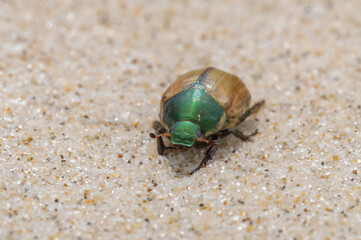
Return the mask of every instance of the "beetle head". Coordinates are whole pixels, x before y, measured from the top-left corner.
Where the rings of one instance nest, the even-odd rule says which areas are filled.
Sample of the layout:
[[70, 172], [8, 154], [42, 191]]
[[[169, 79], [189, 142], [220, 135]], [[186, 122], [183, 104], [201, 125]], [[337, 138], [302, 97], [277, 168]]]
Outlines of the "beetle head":
[[196, 124], [189, 121], [180, 121], [175, 123], [170, 132], [171, 134], [171, 142], [175, 145], [180, 145], [188, 147], [192, 147], [196, 140], [196, 139], [200, 137], [201, 135], [200, 129], [199, 125]]

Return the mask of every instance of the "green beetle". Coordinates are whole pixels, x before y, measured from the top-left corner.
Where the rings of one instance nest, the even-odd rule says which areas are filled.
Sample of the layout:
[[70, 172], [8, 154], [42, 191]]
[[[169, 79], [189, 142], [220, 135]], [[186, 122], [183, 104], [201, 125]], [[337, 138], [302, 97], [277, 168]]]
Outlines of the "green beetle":
[[[177, 147], [201, 147], [210, 145], [203, 160], [197, 168], [193, 170], [191, 174], [205, 166], [215, 152], [220, 139], [231, 134], [245, 141], [258, 132], [257, 128], [250, 135], [246, 135], [234, 128], [252, 114], [257, 112], [264, 103], [264, 101], [257, 102], [256, 104], [249, 108], [251, 96], [244, 83], [236, 76], [212, 67], [208, 67], [191, 71], [180, 76], [177, 80], [173, 82], [163, 94], [160, 105], [160, 121], [155, 121], [153, 125], [157, 135], [150, 133], [151, 138], [157, 138], [158, 152], [162, 156], [167, 149], [174, 149]], [[168, 137], [173, 145], [169, 147], [165, 146], [162, 137]]]

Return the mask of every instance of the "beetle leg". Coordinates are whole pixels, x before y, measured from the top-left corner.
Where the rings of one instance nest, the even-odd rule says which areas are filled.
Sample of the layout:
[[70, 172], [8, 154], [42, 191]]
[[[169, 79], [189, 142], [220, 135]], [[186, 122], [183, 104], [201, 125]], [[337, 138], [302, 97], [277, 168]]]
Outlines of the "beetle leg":
[[229, 135], [230, 134], [232, 133], [227, 129], [224, 130], [222, 130], [215, 134], [217, 137], [222, 138], [223, 138]]
[[159, 137], [158, 139], [157, 137], [157, 148], [158, 152], [160, 155], [164, 155], [166, 153], [164, 153], [166, 150], [175, 149], [177, 148], [173, 147], [166, 147], [162, 138], [163, 137]]
[[205, 156], [198, 167], [193, 170], [190, 174], [191, 175], [202, 168], [203, 167], [205, 167], [208, 161], [211, 160], [217, 149], [217, 145], [212, 145], [207, 151]]
[[[157, 140], [157, 148], [158, 152], [160, 155], [164, 155], [164, 152], [169, 149], [175, 149], [175, 147], [166, 147], [165, 145], [162, 137], [158, 137]], [[157, 133], [158, 133], [158, 135], [163, 133], [166, 132], [166, 129], [162, 128], [160, 129], [159, 129]]]
[[251, 115], [257, 113], [262, 106], [264, 105], [265, 101], [266, 100], [261, 100], [263, 101], [260, 101], [254, 104], [251, 108], [247, 109], [245, 113], [238, 119], [239, 123], [242, 122]]
[[166, 148], [163, 141], [162, 137], [158, 137], [160, 138], [157, 138], [157, 149], [159, 154], [162, 155], [164, 154], [164, 151]]
[[257, 134], [258, 133], [258, 129], [254, 130], [251, 134], [247, 135], [244, 134], [240, 131], [239, 130], [230, 128], [231, 129], [227, 129], [228, 132], [231, 133], [235, 136], [239, 138], [243, 141], [246, 141], [251, 137]]

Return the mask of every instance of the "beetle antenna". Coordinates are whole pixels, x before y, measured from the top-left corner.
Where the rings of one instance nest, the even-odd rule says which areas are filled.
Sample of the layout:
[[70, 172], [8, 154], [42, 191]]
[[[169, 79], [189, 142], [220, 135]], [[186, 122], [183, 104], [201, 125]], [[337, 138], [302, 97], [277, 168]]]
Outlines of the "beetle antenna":
[[196, 141], [199, 142], [203, 142], [209, 144], [213, 146], [216, 146], [220, 144], [216, 141], [210, 141], [205, 139], [199, 138], [197, 138]]
[[158, 135], [153, 134], [155, 133], [150, 133], [150, 137], [153, 138], [159, 138], [164, 136], [165, 137], [171, 137], [171, 134], [167, 133], [160, 134]]

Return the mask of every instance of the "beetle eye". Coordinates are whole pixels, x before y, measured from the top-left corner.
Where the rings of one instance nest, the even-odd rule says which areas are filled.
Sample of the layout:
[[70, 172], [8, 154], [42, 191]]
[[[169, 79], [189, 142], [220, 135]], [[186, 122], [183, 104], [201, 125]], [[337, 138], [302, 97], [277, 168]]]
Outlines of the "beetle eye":
[[197, 138], [201, 138], [202, 134], [201, 131], [198, 130], [196, 136], [197, 134]]

